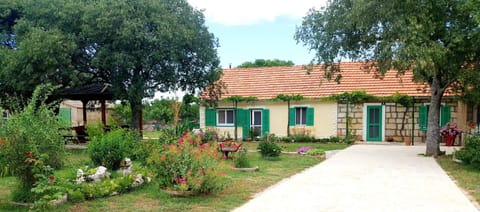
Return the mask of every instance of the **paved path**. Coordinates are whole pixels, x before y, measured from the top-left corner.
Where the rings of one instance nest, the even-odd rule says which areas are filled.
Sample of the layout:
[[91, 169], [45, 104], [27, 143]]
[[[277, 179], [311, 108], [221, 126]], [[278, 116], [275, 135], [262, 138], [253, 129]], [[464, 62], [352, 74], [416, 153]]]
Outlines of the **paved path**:
[[336, 154], [322, 163], [277, 184], [263, 192], [256, 195], [256, 197], [234, 211], [370, 211], [457, 211], [461, 212], [478, 211], [476, 208], [440, 167], [433, 158], [417, 155], [425, 152], [425, 146], [365, 145], [354, 145]]

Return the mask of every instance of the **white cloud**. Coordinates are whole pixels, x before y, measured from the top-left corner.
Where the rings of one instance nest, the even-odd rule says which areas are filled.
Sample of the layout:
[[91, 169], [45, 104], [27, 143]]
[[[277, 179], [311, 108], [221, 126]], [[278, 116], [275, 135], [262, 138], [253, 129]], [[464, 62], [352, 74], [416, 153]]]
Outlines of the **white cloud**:
[[205, 9], [204, 14], [208, 20], [217, 23], [227, 25], [248, 25], [257, 23], [263, 21], [274, 21], [277, 17], [284, 16], [295, 18], [300, 18], [306, 15], [309, 9], [314, 7], [318, 9], [321, 7], [326, 5], [327, 0], [187, 0], [191, 5], [199, 9]]

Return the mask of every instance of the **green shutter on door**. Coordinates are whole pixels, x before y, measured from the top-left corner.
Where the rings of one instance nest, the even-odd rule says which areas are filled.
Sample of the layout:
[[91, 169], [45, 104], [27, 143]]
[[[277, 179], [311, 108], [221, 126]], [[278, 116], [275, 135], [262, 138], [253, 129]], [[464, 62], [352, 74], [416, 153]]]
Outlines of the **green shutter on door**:
[[419, 107], [419, 115], [418, 120], [419, 130], [424, 131], [428, 130], [427, 129], [428, 123], [428, 107], [425, 105], [423, 105]]
[[309, 126], [314, 126], [314, 108], [310, 108], [310, 107], [306, 109], [306, 125]]
[[270, 117], [269, 110], [267, 109], [263, 109], [262, 112], [262, 135], [265, 135], [269, 133], [270, 132], [270, 128], [269, 124], [270, 122]]
[[289, 108], [289, 118], [290, 118], [289, 122], [289, 126], [295, 126], [295, 108]]
[[249, 137], [250, 133], [250, 110], [248, 109], [241, 109], [241, 111], [238, 115], [238, 118], [242, 120], [240, 125], [238, 125], [242, 127], [242, 136], [244, 139]]
[[451, 117], [451, 113], [450, 106], [446, 105], [442, 105], [441, 108], [440, 126], [442, 129], [446, 124], [450, 122]]
[[216, 111], [217, 110], [213, 109], [206, 108], [205, 111], [205, 125], [208, 126], [216, 126]]
[[59, 116], [62, 123], [69, 126], [71, 125], [71, 108], [60, 108], [59, 111]]
[[243, 126], [244, 122], [243, 116], [244, 110], [240, 108], [237, 108], [236, 111], [235, 115], [234, 113], [235, 118], [234, 119], [236, 123], [236, 126], [239, 127]]

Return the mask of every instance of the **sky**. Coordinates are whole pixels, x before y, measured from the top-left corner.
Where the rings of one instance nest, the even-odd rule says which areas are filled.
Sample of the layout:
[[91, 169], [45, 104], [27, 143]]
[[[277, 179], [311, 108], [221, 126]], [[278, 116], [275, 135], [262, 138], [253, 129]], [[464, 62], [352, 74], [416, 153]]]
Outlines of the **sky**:
[[256, 59], [270, 59], [291, 60], [297, 65], [308, 64], [313, 57], [313, 53], [309, 53], [308, 47], [304, 47], [302, 43], [297, 44], [294, 37], [296, 27], [301, 25], [302, 19], [307, 13], [309, 9], [314, 8], [319, 9], [326, 5], [326, 0], [187, 0], [191, 5], [196, 8], [204, 11], [207, 26], [210, 32], [214, 34], [219, 40], [218, 54], [220, 58], [222, 68], [228, 68], [230, 64], [235, 67], [246, 61], [253, 61]]
[[[290, 60], [297, 65], [301, 65], [308, 64], [313, 57], [313, 53], [309, 53], [308, 47], [304, 47], [302, 43], [297, 44], [294, 38], [296, 27], [301, 25], [302, 19], [312, 7], [318, 9], [326, 5], [327, 0], [187, 0], [193, 7], [203, 11], [206, 21], [206, 25], [219, 41], [218, 54], [220, 58], [222, 68], [236, 67], [244, 62], [253, 61], [256, 59], [271, 59]], [[176, 98], [181, 99], [183, 92], [176, 92], [172, 93], [156, 93], [154, 98]]]

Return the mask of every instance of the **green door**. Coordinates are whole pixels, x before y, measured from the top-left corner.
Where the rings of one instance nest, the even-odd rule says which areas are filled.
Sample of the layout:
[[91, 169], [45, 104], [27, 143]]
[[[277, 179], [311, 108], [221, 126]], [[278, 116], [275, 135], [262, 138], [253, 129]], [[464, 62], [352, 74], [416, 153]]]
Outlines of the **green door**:
[[382, 106], [367, 106], [367, 124], [366, 128], [367, 136], [367, 141], [382, 141], [382, 112]]
[[71, 108], [60, 108], [59, 111], [59, 116], [62, 123], [63, 124], [67, 125], [69, 128], [71, 125]]

